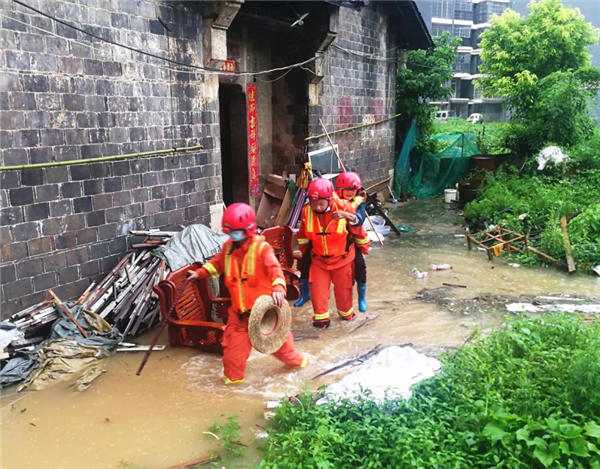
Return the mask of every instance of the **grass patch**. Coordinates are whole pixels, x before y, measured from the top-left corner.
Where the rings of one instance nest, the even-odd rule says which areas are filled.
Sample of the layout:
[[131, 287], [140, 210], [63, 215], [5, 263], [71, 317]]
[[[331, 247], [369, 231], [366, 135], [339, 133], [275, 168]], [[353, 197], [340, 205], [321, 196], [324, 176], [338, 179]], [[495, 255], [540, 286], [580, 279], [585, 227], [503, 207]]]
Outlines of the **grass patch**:
[[315, 407], [313, 395], [305, 393], [294, 403], [285, 402], [277, 411], [263, 461], [259, 467], [272, 469], [333, 468], [600, 468], [600, 325], [587, 323], [574, 316], [561, 314], [533, 319], [517, 319], [491, 335], [457, 351], [454, 356], [445, 355], [442, 371], [433, 378], [414, 386], [412, 400], [391, 399], [377, 406], [365, 392], [357, 404], [347, 400]]

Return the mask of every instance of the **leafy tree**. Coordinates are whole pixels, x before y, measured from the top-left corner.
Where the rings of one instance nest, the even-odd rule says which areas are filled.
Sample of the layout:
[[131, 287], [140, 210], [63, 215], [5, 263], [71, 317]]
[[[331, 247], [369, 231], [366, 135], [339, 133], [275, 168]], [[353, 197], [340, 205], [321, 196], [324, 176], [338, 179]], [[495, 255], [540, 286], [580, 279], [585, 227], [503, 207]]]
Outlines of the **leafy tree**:
[[476, 86], [483, 88], [484, 96], [501, 96], [512, 113], [510, 124], [505, 134], [505, 147], [522, 155], [533, 155], [549, 142], [564, 147], [578, 144], [592, 135], [596, 123], [589, 117], [589, 106], [596, 93], [595, 89], [600, 81], [600, 73], [598, 69], [591, 67], [588, 47], [598, 42], [599, 32], [588, 23], [578, 9], [567, 8], [558, 0], [543, 0], [529, 4], [529, 16], [523, 17], [509, 9], [502, 16], [493, 18], [491, 28], [482, 35], [480, 72], [484, 75], [476, 81]]
[[437, 101], [445, 99], [451, 94], [452, 90], [445, 85], [452, 79], [452, 65], [458, 57], [457, 49], [461, 39], [452, 37], [446, 32], [439, 37], [435, 39], [435, 47], [427, 50], [410, 51], [408, 55], [407, 69], [399, 72], [397, 78], [397, 110], [401, 113], [400, 122], [406, 127], [416, 118], [423, 141], [427, 141], [432, 129], [434, 109], [428, 104], [428, 100]]

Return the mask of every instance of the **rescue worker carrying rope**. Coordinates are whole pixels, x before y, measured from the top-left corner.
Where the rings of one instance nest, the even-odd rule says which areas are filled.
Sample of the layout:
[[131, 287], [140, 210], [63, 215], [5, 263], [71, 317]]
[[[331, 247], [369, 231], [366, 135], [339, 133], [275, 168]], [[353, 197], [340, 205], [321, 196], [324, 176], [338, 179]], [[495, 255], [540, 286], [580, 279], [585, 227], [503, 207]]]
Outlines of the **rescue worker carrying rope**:
[[312, 300], [314, 315], [312, 319], [315, 327], [327, 328], [330, 324], [329, 304], [331, 283], [334, 283], [334, 292], [337, 310], [340, 317], [350, 322], [354, 316], [352, 296], [352, 287], [354, 280], [355, 242], [366, 255], [371, 244], [363, 227], [349, 225], [345, 216], [341, 216], [339, 212], [354, 214], [354, 210], [348, 202], [342, 200], [335, 194], [332, 183], [328, 180], [321, 178], [312, 181], [308, 188], [309, 203], [302, 210], [301, 222], [297, 237], [300, 249], [303, 254], [310, 249], [311, 263], [309, 273], [310, 295]]
[[[236, 203], [229, 206], [223, 214], [223, 231], [229, 235], [230, 239], [226, 241], [221, 252], [198, 270], [188, 272], [187, 277], [192, 280], [218, 277], [224, 273], [225, 284], [229, 290], [231, 299], [231, 307], [228, 313], [228, 320], [223, 337], [223, 352], [224, 380], [226, 384], [242, 382], [245, 375], [246, 363], [252, 348], [248, 332], [248, 324], [250, 313], [255, 302], [262, 295], [272, 296], [274, 303], [281, 307], [285, 300], [286, 285], [282, 269], [273, 249], [262, 236], [256, 234], [256, 216], [254, 211], [248, 204]], [[273, 355], [285, 364], [295, 367], [305, 367], [308, 363], [308, 358], [295, 349], [293, 336], [290, 332], [283, 346]]]

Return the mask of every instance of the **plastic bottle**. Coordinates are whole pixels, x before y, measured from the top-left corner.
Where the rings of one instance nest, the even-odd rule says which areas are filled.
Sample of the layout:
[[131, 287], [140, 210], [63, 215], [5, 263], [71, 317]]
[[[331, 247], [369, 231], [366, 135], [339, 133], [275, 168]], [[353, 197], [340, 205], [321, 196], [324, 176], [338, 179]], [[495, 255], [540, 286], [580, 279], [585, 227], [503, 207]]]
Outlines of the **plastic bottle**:
[[432, 270], [435, 271], [449, 270], [452, 269], [452, 265], [446, 264], [432, 264], [431, 267]]
[[414, 268], [413, 271], [412, 271], [415, 276], [420, 279], [425, 278], [429, 276], [429, 273], [427, 272], [421, 272], [416, 268]]

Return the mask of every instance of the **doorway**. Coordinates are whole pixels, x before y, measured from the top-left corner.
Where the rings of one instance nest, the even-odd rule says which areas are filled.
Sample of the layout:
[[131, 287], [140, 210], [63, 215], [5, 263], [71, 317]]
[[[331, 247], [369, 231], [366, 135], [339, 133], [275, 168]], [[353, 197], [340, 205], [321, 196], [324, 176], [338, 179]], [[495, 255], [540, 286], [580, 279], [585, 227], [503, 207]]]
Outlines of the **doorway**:
[[240, 202], [249, 203], [249, 184], [247, 138], [246, 96], [241, 85], [224, 84], [220, 82], [219, 88], [220, 122], [222, 181], [223, 202], [228, 206], [233, 203]]

